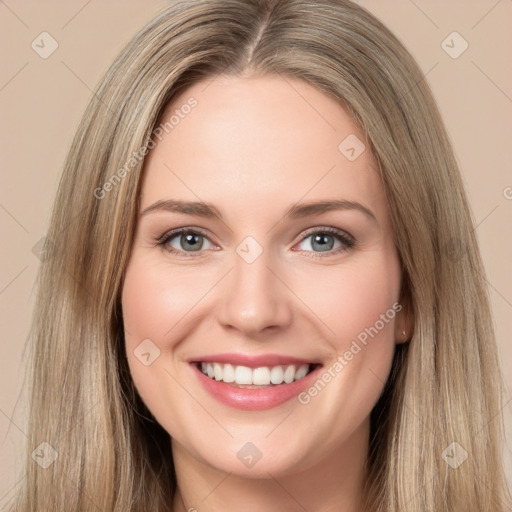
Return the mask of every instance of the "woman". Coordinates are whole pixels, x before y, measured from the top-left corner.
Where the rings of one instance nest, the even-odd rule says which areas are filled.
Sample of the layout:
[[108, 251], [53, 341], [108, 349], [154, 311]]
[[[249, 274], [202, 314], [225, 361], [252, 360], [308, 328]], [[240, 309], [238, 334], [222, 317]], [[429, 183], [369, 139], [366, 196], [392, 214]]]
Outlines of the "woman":
[[435, 103], [416, 63], [394, 36], [367, 11], [347, 1], [187, 0], [168, 9], [142, 29], [112, 65], [88, 108], [67, 158], [48, 234], [54, 248], [41, 271], [32, 337], [34, 358], [29, 450], [24, 490], [13, 510], [211, 511], [215, 510], [488, 511], [506, 510], [509, 498], [502, 469], [501, 380], [482, 265], [459, 172]]

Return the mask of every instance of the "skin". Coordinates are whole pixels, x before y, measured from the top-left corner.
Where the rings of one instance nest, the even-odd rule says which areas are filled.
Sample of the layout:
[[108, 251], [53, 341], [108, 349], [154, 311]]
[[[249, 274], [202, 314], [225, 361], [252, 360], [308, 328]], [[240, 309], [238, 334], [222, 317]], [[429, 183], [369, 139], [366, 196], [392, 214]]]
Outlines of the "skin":
[[[350, 133], [365, 141], [360, 129], [346, 108], [314, 87], [300, 80], [269, 75], [261, 77], [220, 77], [192, 85], [173, 101], [163, 119], [194, 96], [198, 103], [146, 156], [141, 189], [141, 212], [159, 200], [173, 199], [214, 203], [224, 220], [168, 211], [155, 211], [140, 215], [122, 291], [127, 356], [134, 383], [150, 411], [170, 435], [179, 488], [173, 504], [173, 511], [263, 510], [360, 511], [369, 437], [369, 416], [389, 375], [395, 345], [408, 339], [413, 322], [405, 307], [387, 323], [307, 405], [293, 399], [269, 411], [242, 411], [217, 402], [202, 387], [186, 359], [202, 355], [228, 352], [285, 354], [321, 362], [327, 368], [349, 349], [353, 340], [400, 300], [401, 271], [383, 188], [375, 160], [367, 148], [355, 161], [349, 161], [337, 147]], [[374, 220], [357, 210], [335, 210], [296, 219], [283, 217], [284, 211], [297, 203], [341, 199], [358, 202], [373, 212]], [[201, 228], [206, 234], [201, 251], [193, 251], [178, 235], [166, 244], [181, 252], [175, 255], [157, 243], [161, 236], [178, 227]], [[357, 242], [349, 249], [334, 237], [334, 248], [324, 252], [313, 244], [314, 235], [329, 226], [350, 234]], [[249, 265], [235, 249], [249, 235], [264, 249], [261, 255]], [[150, 339], [161, 352], [147, 367], [133, 353], [143, 339]], [[263, 454], [253, 467], [245, 467], [236, 454], [249, 441]]]

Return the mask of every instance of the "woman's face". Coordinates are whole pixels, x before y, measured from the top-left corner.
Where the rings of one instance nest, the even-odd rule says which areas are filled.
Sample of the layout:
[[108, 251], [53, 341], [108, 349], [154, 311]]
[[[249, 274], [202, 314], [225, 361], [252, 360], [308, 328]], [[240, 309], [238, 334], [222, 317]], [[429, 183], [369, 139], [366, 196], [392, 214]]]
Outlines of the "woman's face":
[[369, 431], [369, 416], [389, 375], [395, 344], [404, 341], [402, 330], [407, 328], [400, 300], [401, 272], [383, 189], [374, 160], [361, 131], [347, 110], [316, 88], [299, 80], [274, 76], [243, 78], [221, 76], [186, 88], [168, 108], [153, 138], [157, 143], [146, 158], [142, 182], [140, 215], [123, 287], [122, 300], [128, 362], [134, 383], [150, 411], [171, 436], [175, 457], [192, 457], [197, 463], [241, 475], [281, 475], [337, 460], [346, 460], [365, 449]]

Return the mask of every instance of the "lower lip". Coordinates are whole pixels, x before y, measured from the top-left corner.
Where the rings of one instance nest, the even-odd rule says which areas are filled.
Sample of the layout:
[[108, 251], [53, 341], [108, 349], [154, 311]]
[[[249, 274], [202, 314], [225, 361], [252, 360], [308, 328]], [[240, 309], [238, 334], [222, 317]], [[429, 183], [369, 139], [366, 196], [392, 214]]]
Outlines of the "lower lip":
[[318, 371], [321, 367], [317, 365], [306, 377], [288, 384], [285, 383], [271, 387], [259, 389], [239, 388], [221, 381], [217, 381], [207, 376], [194, 364], [191, 365], [205, 389], [216, 399], [222, 403], [235, 408], [246, 410], [264, 410], [276, 407], [296, 397], [316, 380]]

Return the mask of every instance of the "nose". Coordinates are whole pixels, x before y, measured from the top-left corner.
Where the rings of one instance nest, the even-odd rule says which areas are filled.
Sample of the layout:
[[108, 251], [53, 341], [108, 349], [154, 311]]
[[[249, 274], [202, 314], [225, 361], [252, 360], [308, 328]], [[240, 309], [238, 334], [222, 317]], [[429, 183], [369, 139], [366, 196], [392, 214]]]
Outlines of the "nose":
[[225, 327], [233, 328], [247, 335], [254, 336], [259, 333], [286, 327], [292, 322], [292, 293], [286, 285], [283, 278], [264, 251], [255, 261], [250, 264], [236, 254], [234, 258], [234, 268], [226, 278], [223, 290], [222, 304], [218, 311], [218, 320]]

